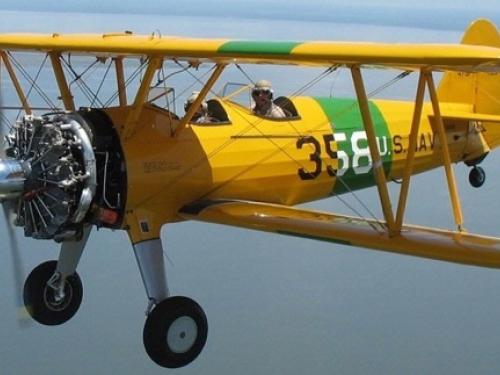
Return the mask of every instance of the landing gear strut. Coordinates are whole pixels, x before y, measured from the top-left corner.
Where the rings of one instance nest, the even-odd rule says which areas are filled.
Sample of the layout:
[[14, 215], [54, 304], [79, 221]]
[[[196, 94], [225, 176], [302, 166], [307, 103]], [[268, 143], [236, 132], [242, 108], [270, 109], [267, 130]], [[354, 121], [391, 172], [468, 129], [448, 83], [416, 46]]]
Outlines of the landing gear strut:
[[146, 320], [143, 332], [143, 341], [145, 349], [150, 358], [160, 366], [168, 368], [177, 368], [185, 366], [194, 360], [201, 352], [207, 340], [208, 326], [204, 311], [196, 302], [189, 298], [180, 296], [170, 297], [167, 285], [163, 256], [163, 248], [160, 238], [134, 243], [134, 250], [143, 281], [149, 301]]
[[486, 175], [483, 169], [484, 168], [482, 168], [478, 166], [474, 166], [471, 170], [469, 174], [469, 181], [472, 186], [476, 188], [477, 188], [481, 187], [484, 183], [486, 178]]

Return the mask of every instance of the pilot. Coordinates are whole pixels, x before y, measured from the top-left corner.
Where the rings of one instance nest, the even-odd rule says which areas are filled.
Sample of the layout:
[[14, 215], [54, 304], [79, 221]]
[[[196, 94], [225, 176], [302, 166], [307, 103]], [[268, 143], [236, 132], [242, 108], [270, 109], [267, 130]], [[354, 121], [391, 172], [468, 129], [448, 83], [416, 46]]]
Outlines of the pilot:
[[259, 80], [254, 86], [252, 90], [252, 98], [255, 104], [252, 109], [253, 113], [260, 116], [275, 118], [285, 118], [286, 115], [282, 108], [273, 103], [272, 99], [273, 97], [273, 92], [270, 81], [264, 80]]
[[[217, 120], [209, 115], [207, 102], [204, 99], [197, 110], [193, 115], [190, 122], [199, 124], [217, 122]], [[184, 108], [187, 113], [191, 105], [194, 103], [198, 96], [200, 92], [194, 91], [189, 97], [186, 101]]]

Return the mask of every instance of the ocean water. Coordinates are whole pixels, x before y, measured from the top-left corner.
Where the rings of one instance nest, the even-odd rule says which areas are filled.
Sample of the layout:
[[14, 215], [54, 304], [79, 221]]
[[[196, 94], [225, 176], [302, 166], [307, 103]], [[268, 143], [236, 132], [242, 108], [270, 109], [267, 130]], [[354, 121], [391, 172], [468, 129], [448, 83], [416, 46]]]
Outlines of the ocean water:
[[[162, 235], [168, 257], [167, 268], [170, 290], [175, 294], [186, 295], [198, 301], [205, 310], [209, 323], [208, 343], [198, 359], [185, 368], [174, 370], [160, 368], [150, 361], [141, 345], [146, 298], [131, 246], [124, 232], [93, 231], [79, 268], [84, 285], [84, 301], [77, 315], [66, 324], [58, 327], [43, 327], [36, 324], [20, 327], [17, 320], [16, 299], [9, 249], [5, 243], [0, 254], [0, 374], [23, 374], [250, 374], [497, 374], [500, 370], [500, 326], [499, 271], [463, 266], [209, 224], [187, 222], [164, 227]], [[359, 40], [401, 42], [458, 42], [462, 33], [460, 29], [445, 30], [303, 20], [270, 20], [258, 18], [107, 14], [47, 13], [1, 11], [0, 32], [34, 31], [45, 32], [102, 32], [132, 30], [137, 33], [159, 32], [163, 35], [176, 35], [289, 40]], [[467, 184], [467, 168], [459, 164], [455, 167], [468, 230], [491, 234], [499, 233], [499, 157], [493, 154], [482, 163], [487, 173], [486, 185], [477, 191]], [[408, 211], [410, 222], [448, 228], [453, 225], [443, 170], [437, 170], [414, 178]], [[293, 92], [321, 73], [322, 69], [244, 66], [245, 72], [255, 79], [269, 78], [279, 93]], [[57, 257], [58, 247], [54, 243], [24, 239], [18, 234], [26, 274], [40, 262]], [[352, 88], [347, 74], [341, 72], [325, 79], [305, 94], [315, 95], [352, 96]], [[411, 76], [381, 93], [378, 97], [406, 99], [413, 97], [416, 82]], [[395, 76], [397, 71], [377, 70], [366, 72], [367, 88], [375, 89]], [[307, 205], [317, 209], [353, 213], [335, 198]], [[358, 196], [376, 212], [380, 212], [375, 191], [364, 191]], [[245, 77], [235, 68], [222, 77], [227, 81], [245, 82]], [[182, 89], [194, 82], [175, 78], [171, 82]], [[45, 71], [40, 80], [49, 87], [52, 79]], [[0, 238], [7, 238], [4, 226], [0, 224]], [[40, 63], [27, 56], [26, 61], [35, 67]], [[95, 76], [101, 76], [106, 68], [98, 67]], [[391, 186], [391, 193], [397, 193], [397, 186]], [[351, 204], [356, 204], [352, 197], [346, 197]]]

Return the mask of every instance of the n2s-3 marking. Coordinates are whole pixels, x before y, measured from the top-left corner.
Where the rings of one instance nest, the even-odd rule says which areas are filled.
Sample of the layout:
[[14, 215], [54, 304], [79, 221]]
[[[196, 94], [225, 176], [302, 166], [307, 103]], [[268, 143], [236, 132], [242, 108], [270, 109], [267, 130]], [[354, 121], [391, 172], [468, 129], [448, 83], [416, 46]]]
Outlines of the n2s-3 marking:
[[[345, 133], [326, 134], [322, 137], [326, 153], [331, 160], [338, 160], [339, 166], [336, 170], [332, 165], [327, 165], [325, 170], [330, 177], [341, 176], [347, 172], [351, 168], [355, 175], [368, 173], [372, 167], [372, 160], [369, 148], [367, 142], [367, 136], [365, 131], [356, 131], [351, 134], [350, 140], [352, 151], [352, 156], [342, 150], [333, 151], [332, 142], [337, 142], [337, 146], [341, 142], [346, 142], [347, 138]], [[306, 169], [302, 167], [298, 169], [298, 175], [303, 180], [311, 180], [316, 178], [323, 172], [323, 159], [321, 153], [321, 144], [314, 136], [306, 136], [298, 139], [296, 145], [297, 149], [302, 149], [304, 145], [308, 144], [313, 147], [314, 152], [309, 155], [309, 160], [314, 163], [314, 168]], [[388, 151], [387, 137], [377, 137], [380, 152], [381, 156], [386, 155]]]

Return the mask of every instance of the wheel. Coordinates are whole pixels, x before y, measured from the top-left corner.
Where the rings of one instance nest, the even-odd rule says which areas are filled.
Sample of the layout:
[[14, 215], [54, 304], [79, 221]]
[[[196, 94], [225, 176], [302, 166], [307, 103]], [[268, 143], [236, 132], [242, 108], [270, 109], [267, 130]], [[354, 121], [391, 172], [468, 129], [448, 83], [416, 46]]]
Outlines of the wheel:
[[33, 319], [44, 325], [59, 325], [64, 323], [73, 317], [78, 310], [83, 297], [83, 287], [80, 278], [76, 272], [66, 279], [64, 287], [65, 297], [59, 301], [56, 297], [56, 293], [54, 289], [47, 285], [47, 283], [54, 273], [57, 263], [56, 261], [49, 261], [39, 265], [33, 269], [25, 282], [23, 295], [26, 308]]
[[481, 167], [475, 166], [470, 172], [469, 177], [469, 181], [472, 186], [476, 188], [477, 188], [481, 187], [484, 183], [486, 178], [486, 175], [484, 171]]
[[194, 301], [186, 297], [178, 296], [165, 299], [157, 305], [155, 307], [148, 316], [144, 326], [143, 337], [144, 345], [147, 353], [154, 362], [163, 367], [170, 368], [177, 368], [182, 367], [190, 363], [200, 354], [207, 340], [208, 328], [206, 316], [202, 308]]

